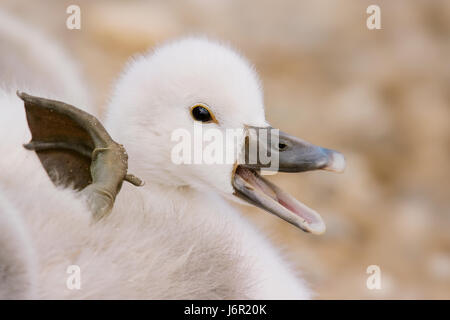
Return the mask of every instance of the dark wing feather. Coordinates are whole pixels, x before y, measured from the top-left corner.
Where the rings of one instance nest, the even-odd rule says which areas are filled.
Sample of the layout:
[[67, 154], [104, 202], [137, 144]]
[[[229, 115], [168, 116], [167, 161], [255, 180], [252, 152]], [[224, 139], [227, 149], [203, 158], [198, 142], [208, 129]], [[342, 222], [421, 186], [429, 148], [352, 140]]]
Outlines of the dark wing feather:
[[36, 152], [43, 166], [54, 183], [79, 190], [83, 190], [87, 195], [89, 205], [95, 217], [99, 219], [110, 212], [124, 180], [138, 186], [144, 185], [142, 181], [136, 177], [127, 173], [127, 163], [128, 157], [123, 146], [113, 141], [101, 123], [93, 116], [75, 107], [59, 101], [46, 99], [29, 95], [25, 93], [17, 93], [24, 102], [28, 124], [33, 138], [25, 147]]
[[25, 105], [27, 120], [32, 136], [31, 142], [24, 146], [30, 149], [35, 150], [43, 166], [54, 183], [72, 187], [77, 190], [83, 189], [92, 182], [90, 170], [91, 160], [91, 154], [95, 147], [94, 143], [88, 132], [68, 116], [49, 108], [44, 108], [38, 104], [26, 102]]

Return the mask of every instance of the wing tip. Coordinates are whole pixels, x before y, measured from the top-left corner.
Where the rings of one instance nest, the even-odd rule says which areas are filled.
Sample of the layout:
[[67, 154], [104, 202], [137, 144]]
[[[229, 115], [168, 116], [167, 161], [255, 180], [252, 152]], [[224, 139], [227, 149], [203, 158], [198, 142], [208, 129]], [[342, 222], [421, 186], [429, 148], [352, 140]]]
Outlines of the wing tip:
[[18, 90], [16, 90], [16, 95], [23, 100], [26, 98], [26, 93], [22, 92]]
[[18, 90], [16, 90], [16, 95], [22, 100], [26, 103], [28, 102], [28, 103], [32, 102], [33, 98], [36, 98], [31, 95], [25, 92]]

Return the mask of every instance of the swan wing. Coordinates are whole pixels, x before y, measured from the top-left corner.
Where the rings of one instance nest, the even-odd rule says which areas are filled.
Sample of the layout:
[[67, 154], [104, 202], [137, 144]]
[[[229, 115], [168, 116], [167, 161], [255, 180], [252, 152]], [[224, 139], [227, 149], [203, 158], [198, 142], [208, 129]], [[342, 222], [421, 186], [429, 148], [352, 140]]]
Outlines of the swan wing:
[[86, 112], [63, 102], [34, 96], [18, 91], [18, 95], [24, 102], [28, 125], [32, 135], [31, 141], [23, 147], [36, 152], [45, 170], [54, 184], [81, 191], [87, 196], [88, 204], [94, 216], [100, 218], [108, 214], [112, 209], [116, 196], [119, 192], [124, 180], [138, 186], [144, 185], [139, 178], [127, 173], [128, 163], [128, 157], [124, 147], [113, 140], [97, 118]]

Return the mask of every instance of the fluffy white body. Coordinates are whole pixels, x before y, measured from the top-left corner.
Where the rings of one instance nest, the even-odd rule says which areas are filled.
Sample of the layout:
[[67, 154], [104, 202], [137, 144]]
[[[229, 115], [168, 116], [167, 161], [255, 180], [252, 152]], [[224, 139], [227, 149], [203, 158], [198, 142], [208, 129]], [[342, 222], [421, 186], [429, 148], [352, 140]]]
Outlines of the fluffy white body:
[[[25, 150], [21, 145], [30, 139], [22, 101], [9, 91], [0, 91], [0, 154], [0, 193], [0, 235], [8, 233], [7, 237], [0, 237], [0, 252], [15, 252], [8, 261], [8, 283], [0, 282], [0, 297], [103, 299], [115, 298], [160, 299], [308, 299], [310, 292], [299, 277], [266, 238], [226, 202], [232, 197], [231, 177], [234, 165], [174, 165], [170, 159], [171, 149], [170, 132], [178, 128], [192, 129], [191, 106], [199, 102], [207, 104], [219, 121], [206, 126], [216, 126], [221, 130], [249, 125], [266, 126], [261, 88], [256, 75], [247, 62], [227, 47], [202, 39], [191, 38], [168, 44], [131, 62], [123, 73], [112, 95], [105, 126], [115, 140], [123, 144], [128, 151], [130, 171], [146, 181], [146, 186], [139, 188], [124, 184], [110, 215], [96, 223], [92, 222], [91, 215], [76, 192], [56, 188], [48, 178], [35, 153]], [[81, 271], [81, 289], [72, 291], [65, 285], [70, 275], [66, 271], [70, 265], [78, 265]], [[11, 255], [0, 253], [0, 264]], [[6, 273], [0, 269], [0, 276]]]

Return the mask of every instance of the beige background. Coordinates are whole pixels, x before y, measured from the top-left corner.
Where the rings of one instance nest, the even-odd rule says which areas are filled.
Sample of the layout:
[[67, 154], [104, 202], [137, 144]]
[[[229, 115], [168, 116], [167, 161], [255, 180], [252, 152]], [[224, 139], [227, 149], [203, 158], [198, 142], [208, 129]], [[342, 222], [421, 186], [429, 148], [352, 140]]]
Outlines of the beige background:
[[[258, 209], [244, 208], [246, 214], [274, 240], [308, 280], [320, 299], [337, 298], [450, 298], [450, 125], [450, 1], [369, 1], [353, 0], [339, 1], [307, 0], [272, 1], [264, 0], [242, 1], [197, 0], [187, 1], [45, 1], [1, 0], [0, 7], [9, 10], [64, 44], [82, 69], [97, 105], [103, 109], [112, 84], [129, 56], [170, 38], [193, 34], [205, 34], [231, 43], [254, 63], [263, 80], [268, 120], [275, 126], [315, 143], [342, 151], [347, 157], [347, 170], [342, 176], [325, 172], [316, 172], [293, 175], [280, 174], [270, 178], [302, 201], [319, 211], [327, 224], [327, 232], [321, 236], [309, 235]], [[81, 6], [82, 29], [78, 31], [67, 30], [65, 9], [70, 3]], [[371, 291], [366, 288], [366, 268], [373, 263], [381, 267], [382, 274], [382, 290]], [[366, 7], [375, 3], [381, 6], [382, 30], [369, 31], [366, 27]]]

